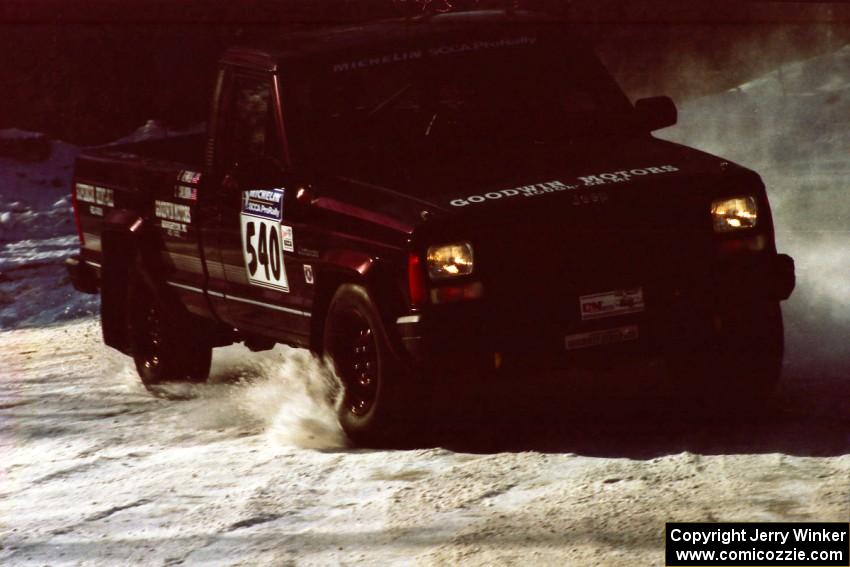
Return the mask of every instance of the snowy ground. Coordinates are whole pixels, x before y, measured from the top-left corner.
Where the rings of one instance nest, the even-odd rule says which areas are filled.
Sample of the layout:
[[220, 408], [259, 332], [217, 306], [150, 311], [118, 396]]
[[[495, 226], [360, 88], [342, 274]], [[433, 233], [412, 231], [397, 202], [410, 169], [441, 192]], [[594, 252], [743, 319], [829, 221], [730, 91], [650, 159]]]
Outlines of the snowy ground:
[[237, 346], [217, 351], [210, 385], [172, 389], [155, 399], [141, 388], [127, 359], [100, 345], [95, 301], [70, 291], [58, 260], [75, 247], [67, 200], [68, 166], [77, 149], [57, 142], [46, 165], [0, 161], [0, 324], [0, 357], [0, 564], [354, 564], [534, 564], [662, 565], [664, 521], [850, 520], [850, 204], [846, 181], [850, 176], [850, 46], [835, 54], [796, 64], [730, 92], [695, 101], [682, 108], [681, 125], [664, 134], [757, 168], [768, 186], [779, 228], [779, 247], [798, 259], [798, 290], [785, 306], [788, 346], [784, 383], [768, 411], [733, 421], [691, 421], [638, 398], [639, 415], [591, 404], [582, 417], [552, 425], [483, 425], [446, 438], [439, 448], [387, 452], [348, 449], [329, 409], [321, 402], [328, 378], [305, 353], [282, 348], [256, 356]]
[[[97, 324], [85, 321], [55, 327], [23, 330], [3, 337], [3, 349], [11, 375], [2, 385], [4, 477], [0, 486], [0, 562], [7, 564], [134, 563], [306, 564], [491, 564], [569, 564], [648, 565], [662, 563], [664, 521], [848, 520], [847, 420], [835, 415], [832, 396], [850, 394], [837, 377], [821, 381], [814, 390], [794, 386], [783, 390], [775, 412], [764, 419], [728, 425], [655, 420], [574, 420], [549, 431], [481, 431], [443, 448], [388, 452], [345, 449], [337, 428], [310, 390], [321, 391], [322, 375], [305, 355], [280, 349], [245, 364], [240, 346], [217, 352], [213, 383], [194, 392], [200, 397], [182, 400], [153, 398], [142, 389], [124, 358], [101, 347]], [[231, 382], [239, 375], [255, 379], [249, 386]]]

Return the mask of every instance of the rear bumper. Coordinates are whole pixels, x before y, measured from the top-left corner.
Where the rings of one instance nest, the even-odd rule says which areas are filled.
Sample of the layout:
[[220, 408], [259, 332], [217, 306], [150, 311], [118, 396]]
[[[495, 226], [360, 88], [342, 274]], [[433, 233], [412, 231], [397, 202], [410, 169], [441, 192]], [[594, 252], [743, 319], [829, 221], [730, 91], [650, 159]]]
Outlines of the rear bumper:
[[643, 282], [647, 309], [640, 313], [586, 321], [574, 317], [568, 321], [557, 316], [556, 311], [578, 311], [578, 297], [567, 295], [537, 311], [522, 303], [495, 305], [487, 299], [449, 305], [418, 314], [402, 316], [396, 320], [396, 329], [405, 354], [416, 369], [424, 374], [465, 378], [475, 376], [526, 376], [556, 372], [568, 368], [593, 368], [629, 365], [636, 360], [648, 360], [704, 351], [720, 343], [745, 342], [735, 337], [736, 329], [754, 322], [763, 307], [788, 298], [795, 287], [794, 261], [790, 256], [771, 254], [747, 263], [718, 269], [712, 276], [690, 287], [666, 280]]
[[65, 265], [69, 275], [73, 287], [78, 291], [85, 293], [94, 294], [98, 294], [98, 277], [94, 267], [80, 258], [78, 254], [65, 259]]

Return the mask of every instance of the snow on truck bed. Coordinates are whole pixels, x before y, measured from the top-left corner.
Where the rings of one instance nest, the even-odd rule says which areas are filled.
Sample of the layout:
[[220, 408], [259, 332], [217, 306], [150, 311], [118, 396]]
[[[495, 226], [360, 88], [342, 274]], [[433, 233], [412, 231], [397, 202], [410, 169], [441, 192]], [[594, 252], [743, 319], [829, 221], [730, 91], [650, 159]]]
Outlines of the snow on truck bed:
[[850, 49], [797, 63], [733, 90], [683, 105], [679, 125], [661, 134], [749, 165], [763, 174], [775, 211], [779, 248], [797, 259], [798, 289], [784, 308], [788, 346], [783, 384], [766, 413], [729, 420], [690, 422], [648, 405], [655, 418], [603, 418], [609, 408], [599, 405], [600, 418], [582, 417], [547, 426], [519, 428], [496, 424], [445, 438], [441, 448], [386, 452], [349, 449], [325, 401], [330, 376], [306, 353], [281, 347], [253, 355], [239, 345], [216, 350], [210, 384], [169, 388], [164, 397], [153, 397], [142, 389], [127, 358], [101, 346], [96, 299], [70, 290], [60, 260], [77, 248], [68, 199], [71, 162], [79, 149], [54, 141], [49, 161], [32, 164], [0, 158], [0, 330], [0, 487], [0, 563], [5, 564], [334, 564], [539, 564], [662, 565], [664, 521], [847, 521], [850, 517], [850, 325], [850, 200], [845, 189], [850, 173]]

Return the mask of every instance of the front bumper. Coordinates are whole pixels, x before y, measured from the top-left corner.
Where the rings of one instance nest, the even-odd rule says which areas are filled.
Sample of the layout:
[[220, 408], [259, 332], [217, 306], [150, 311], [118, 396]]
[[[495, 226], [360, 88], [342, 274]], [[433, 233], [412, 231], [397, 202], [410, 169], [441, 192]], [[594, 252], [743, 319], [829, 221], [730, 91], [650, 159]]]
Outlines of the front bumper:
[[[746, 262], [719, 267], [702, 281], [685, 285], [679, 281], [648, 281], [642, 283], [646, 297], [646, 310], [640, 313], [583, 321], [575, 317], [568, 321], [555, 317], [554, 311], [577, 310], [578, 298], [565, 293], [556, 301], [538, 304], [511, 305], [484, 300], [438, 306], [422, 313], [404, 315], [395, 321], [403, 353], [415, 368], [427, 375], [456, 376], [511, 376], [548, 373], [567, 368], [591, 368], [629, 363], [638, 359], [651, 359], [702, 350], [733, 333], [738, 321], [756, 306], [788, 299], [795, 286], [794, 262], [790, 256], [772, 254], [750, 259]], [[568, 337], [586, 336], [601, 336], [598, 343], [575, 349], [567, 348]]]

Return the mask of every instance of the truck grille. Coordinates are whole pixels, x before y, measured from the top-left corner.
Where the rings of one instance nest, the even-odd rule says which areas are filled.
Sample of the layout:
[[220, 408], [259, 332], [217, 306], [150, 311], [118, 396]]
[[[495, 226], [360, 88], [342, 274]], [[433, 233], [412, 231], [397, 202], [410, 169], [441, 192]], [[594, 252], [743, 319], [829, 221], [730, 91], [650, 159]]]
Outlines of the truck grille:
[[493, 331], [504, 344], [526, 343], [544, 348], [562, 348], [564, 331], [602, 328], [617, 324], [621, 316], [582, 322], [579, 309], [579, 296], [628, 288], [643, 287], [647, 312], [632, 319], [644, 319], [664, 310], [670, 296], [695, 288], [704, 279], [707, 268], [710, 230], [707, 226], [707, 209], [698, 197], [682, 196], [683, 190], [676, 191], [675, 206], [671, 206], [674, 188], [655, 190], [653, 195], [633, 193], [603, 205], [579, 207], [538, 201], [535, 209], [505, 217], [475, 235], [476, 264], [481, 268]]

